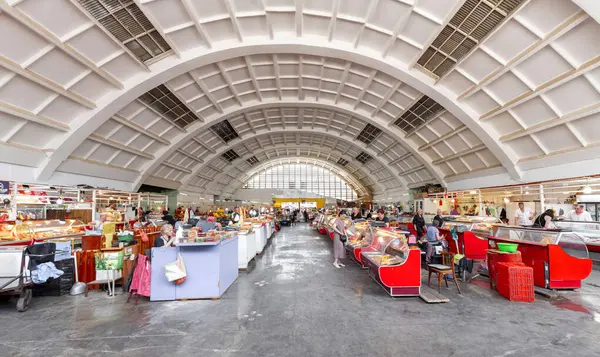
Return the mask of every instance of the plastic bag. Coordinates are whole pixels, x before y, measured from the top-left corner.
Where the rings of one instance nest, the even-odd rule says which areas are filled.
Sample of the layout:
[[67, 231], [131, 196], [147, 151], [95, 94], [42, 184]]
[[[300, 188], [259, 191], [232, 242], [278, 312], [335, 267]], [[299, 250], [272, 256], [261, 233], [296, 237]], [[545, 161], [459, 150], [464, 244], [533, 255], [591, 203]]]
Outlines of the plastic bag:
[[187, 276], [184, 262], [180, 252], [178, 255], [177, 260], [171, 263], [169, 263], [164, 266], [165, 276], [169, 282], [173, 282], [178, 285], [184, 282]]

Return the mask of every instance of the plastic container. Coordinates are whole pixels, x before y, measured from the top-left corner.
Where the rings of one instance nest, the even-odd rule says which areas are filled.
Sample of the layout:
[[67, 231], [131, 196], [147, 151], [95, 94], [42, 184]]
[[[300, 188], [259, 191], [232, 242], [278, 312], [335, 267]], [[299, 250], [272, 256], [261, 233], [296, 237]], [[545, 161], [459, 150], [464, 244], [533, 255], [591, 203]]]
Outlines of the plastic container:
[[496, 288], [499, 294], [511, 301], [530, 302], [534, 302], [535, 298], [535, 294], [533, 280], [533, 268], [528, 267], [521, 263], [497, 263], [496, 268], [498, 279]]
[[509, 243], [497, 243], [498, 248], [500, 251], [512, 253], [517, 251], [518, 245], [519, 244]]

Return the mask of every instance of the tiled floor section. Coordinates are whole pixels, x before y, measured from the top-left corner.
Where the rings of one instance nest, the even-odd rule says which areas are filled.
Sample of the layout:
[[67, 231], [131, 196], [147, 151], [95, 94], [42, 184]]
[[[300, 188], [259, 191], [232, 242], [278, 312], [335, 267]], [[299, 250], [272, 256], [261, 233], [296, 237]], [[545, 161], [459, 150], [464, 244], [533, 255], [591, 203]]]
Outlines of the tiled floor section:
[[464, 284], [464, 295], [458, 296], [452, 286], [441, 291], [452, 300], [442, 305], [428, 305], [417, 298], [390, 298], [365, 272], [349, 261], [344, 269], [333, 268], [330, 239], [309, 229], [306, 224], [299, 224], [276, 234], [262, 256], [256, 258], [250, 271], [240, 273], [239, 278], [221, 300], [153, 303], [144, 300], [137, 306], [125, 303], [125, 295], [109, 298], [99, 292], [88, 297], [35, 298], [29, 311], [17, 314], [13, 303], [0, 305], [0, 356], [199, 356], [370, 356], [581, 356], [600, 356], [600, 285], [596, 274], [587, 281], [582, 293], [569, 293], [569, 300], [551, 303], [541, 297], [533, 304], [511, 303], [488, 290], [485, 284]]

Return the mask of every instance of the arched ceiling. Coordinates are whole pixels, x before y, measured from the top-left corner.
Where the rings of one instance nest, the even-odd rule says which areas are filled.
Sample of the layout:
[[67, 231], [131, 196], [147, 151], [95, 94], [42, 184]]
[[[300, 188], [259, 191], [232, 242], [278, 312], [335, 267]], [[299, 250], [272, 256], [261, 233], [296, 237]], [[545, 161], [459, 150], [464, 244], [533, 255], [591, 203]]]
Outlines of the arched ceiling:
[[[583, 1], [553, 0], [235, 0], [106, 0], [95, 8], [93, 0], [0, 0], [0, 122], [4, 129], [0, 142], [3, 178], [29, 182], [85, 183], [131, 190], [146, 182], [161, 182], [164, 186], [190, 188], [207, 162], [226, 151], [259, 141], [260, 153], [277, 148], [288, 134], [300, 138], [300, 144], [289, 143], [289, 151], [316, 145], [309, 137], [327, 134], [341, 140], [336, 144], [328, 139], [314, 149], [335, 151], [343, 145], [367, 152], [390, 178], [396, 190], [435, 181], [454, 188], [484, 186], [597, 173], [600, 94], [600, 42], [597, 38], [600, 29], [593, 6], [577, 7]], [[147, 17], [137, 32], [129, 24], [130, 35], [108, 31], [126, 20], [123, 16], [138, 17]], [[209, 128], [227, 120], [239, 137], [225, 143]], [[157, 87], [176, 98], [163, 108], [149, 102], [147, 92]], [[378, 135], [368, 145], [358, 140], [365, 127]], [[392, 189], [377, 182], [369, 189], [373, 194]]]

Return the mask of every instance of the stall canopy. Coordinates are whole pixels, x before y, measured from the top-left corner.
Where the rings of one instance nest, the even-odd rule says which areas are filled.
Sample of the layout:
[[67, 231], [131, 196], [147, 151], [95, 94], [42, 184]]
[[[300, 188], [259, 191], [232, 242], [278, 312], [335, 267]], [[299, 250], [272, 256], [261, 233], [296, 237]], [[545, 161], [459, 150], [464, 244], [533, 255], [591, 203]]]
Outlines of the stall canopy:
[[258, 163], [288, 157], [316, 158], [344, 167], [373, 199], [397, 200], [411, 187], [434, 183], [458, 189], [588, 175], [598, 167], [600, 152], [597, 109], [600, 102], [599, 40], [599, 8], [584, 0], [379, 0], [265, 1], [113, 0], [0, 1], [2, 38], [0, 45], [0, 122], [2, 126], [0, 166], [3, 180], [91, 185], [134, 192], [143, 184], [230, 197], [244, 184], [249, 169]]

